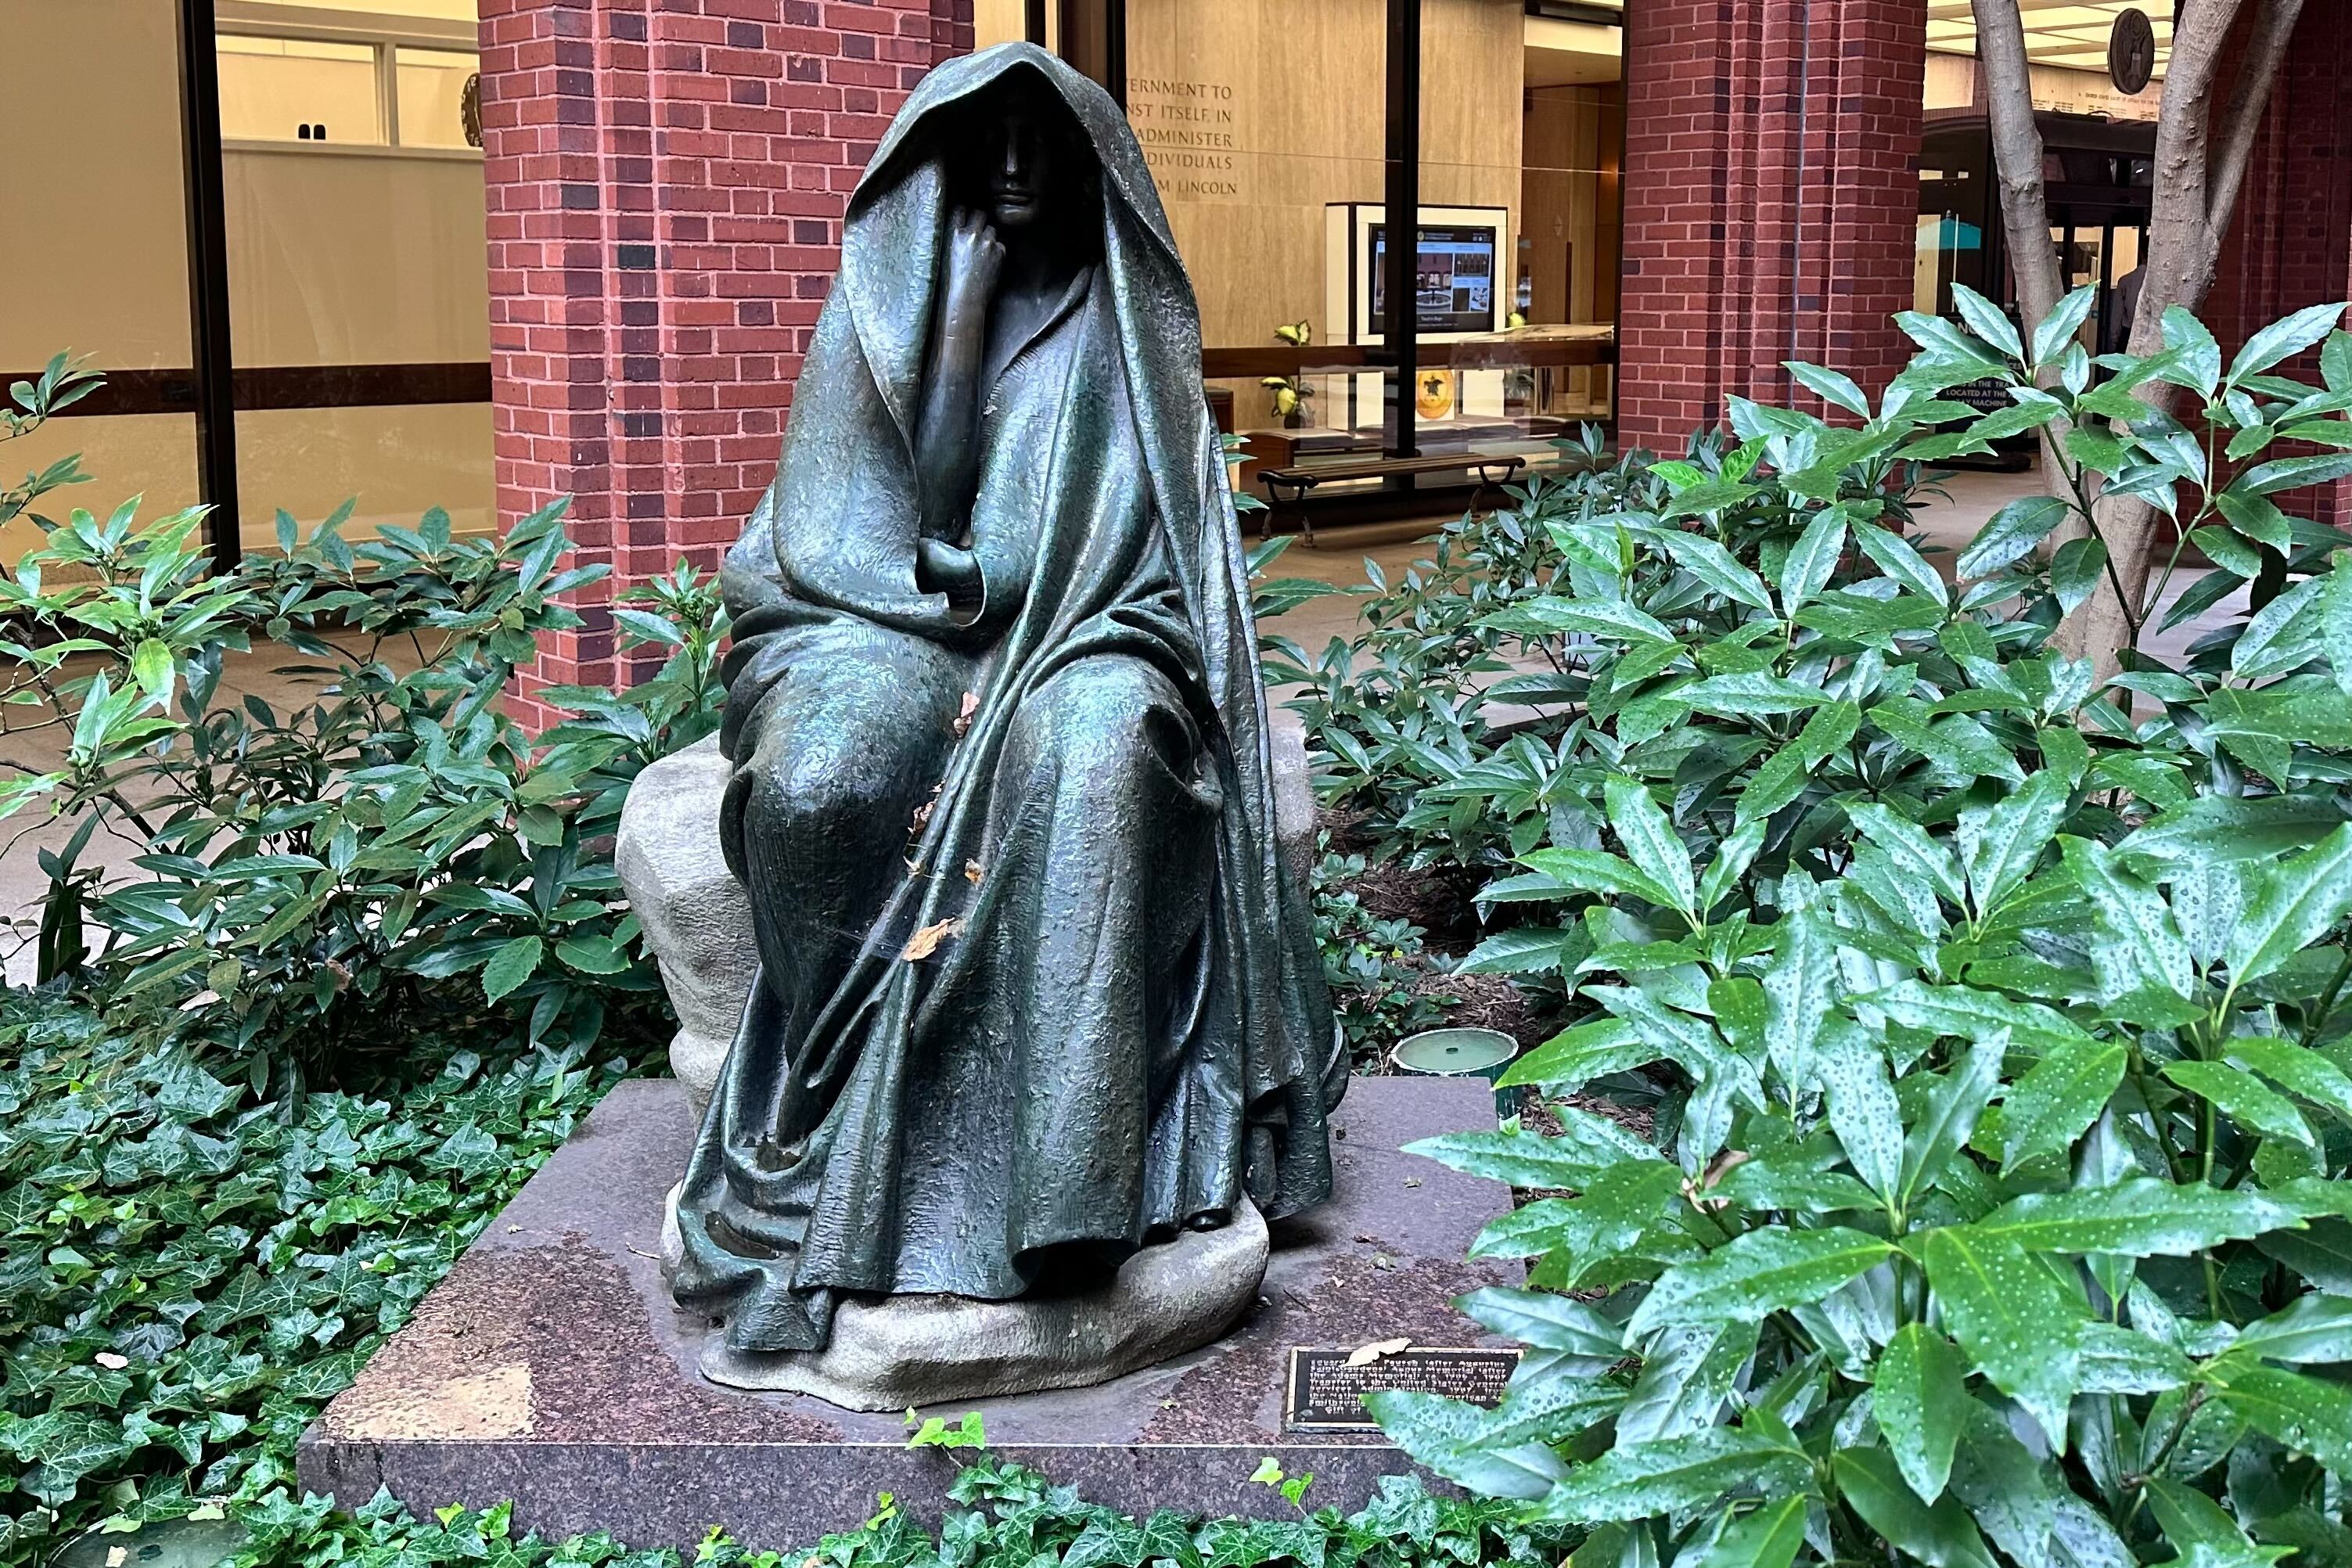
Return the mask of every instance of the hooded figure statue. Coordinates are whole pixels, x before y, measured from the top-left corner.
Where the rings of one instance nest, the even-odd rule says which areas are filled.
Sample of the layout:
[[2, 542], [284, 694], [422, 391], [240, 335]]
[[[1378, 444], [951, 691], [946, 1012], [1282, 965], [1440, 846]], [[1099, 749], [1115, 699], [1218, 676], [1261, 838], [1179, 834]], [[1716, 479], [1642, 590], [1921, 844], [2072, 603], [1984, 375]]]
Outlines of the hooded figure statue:
[[1105, 91], [1034, 46], [1010, 45], [941, 65], [905, 103], [847, 207], [841, 268], [804, 358], [777, 475], [728, 558], [722, 585], [734, 625], [722, 748], [733, 769], [721, 816], [725, 855], [754, 906], [761, 967], [677, 1200], [677, 1300], [723, 1322], [724, 1351], [747, 1357], [824, 1347], [840, 1298], [925, 1294], [1004, 1300], [1093, 1289], [1143, 1247], [1229, 1222], [1247, 1204], [1271, 1219], [1322, 1201], [1332, 1181], [1326, 1121], [1346, 1071], [1303, 900], [1276, 861], [1265, 701], [1223, 453], [1202, 396], [1198, 310], [1138, 142]]

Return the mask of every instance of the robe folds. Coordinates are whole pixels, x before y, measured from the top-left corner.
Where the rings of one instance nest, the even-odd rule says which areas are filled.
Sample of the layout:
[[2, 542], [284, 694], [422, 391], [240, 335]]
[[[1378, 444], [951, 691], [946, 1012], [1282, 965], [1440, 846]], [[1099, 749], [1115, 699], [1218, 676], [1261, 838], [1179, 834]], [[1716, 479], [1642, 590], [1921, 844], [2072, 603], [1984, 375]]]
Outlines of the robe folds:
[[[1306, 909], [1276, 859], [1265, 701], [1223, 450], [1203, 401], [1197, 310], [1140, 151], [1122, 114], [1101, 89], [1040, 49], [1014, 44], [940, 66], [909, 97], [849, 205], [840, 270], [800, 373], [779, 472], [728, 558], [722, 583], [734, 626], [722, 749], [733, 766], [720, 831], [755, 910], [761, 969], [680, 1189], [677, 1300], [723, 1321], [728, 1346], [747, 1353], [821, 1348], [839, 1296], [938, 1292], [995, 1300], [1076, 1286], [1185, 1227], [1224, 1223], [1244, 1201], [1278, 1218], [1328, 1195], [1328, 1121], [1347, 1071]], [[1039, 78], [1095, 151], [1100, 252], [983, 395], [971, 541], [983, 583], [976, 614], [918, 585], [915, 426], [950, 218], [947, 173], [966, 112], [1019, 72]]]

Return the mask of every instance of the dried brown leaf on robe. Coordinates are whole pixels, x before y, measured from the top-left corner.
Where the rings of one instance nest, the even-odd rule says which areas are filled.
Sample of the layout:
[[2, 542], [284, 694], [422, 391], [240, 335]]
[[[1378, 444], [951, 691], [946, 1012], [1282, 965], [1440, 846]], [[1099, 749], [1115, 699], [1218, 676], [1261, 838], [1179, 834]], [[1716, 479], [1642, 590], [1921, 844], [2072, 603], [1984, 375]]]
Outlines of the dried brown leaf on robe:
[[961, 933], [967, 922], [961, 917], [956, 917], [940, 921], [921, 928], [910, 938], [902, 951], [902, 959], [908, 962], [919, 962], [929, 957], [948, 939]]

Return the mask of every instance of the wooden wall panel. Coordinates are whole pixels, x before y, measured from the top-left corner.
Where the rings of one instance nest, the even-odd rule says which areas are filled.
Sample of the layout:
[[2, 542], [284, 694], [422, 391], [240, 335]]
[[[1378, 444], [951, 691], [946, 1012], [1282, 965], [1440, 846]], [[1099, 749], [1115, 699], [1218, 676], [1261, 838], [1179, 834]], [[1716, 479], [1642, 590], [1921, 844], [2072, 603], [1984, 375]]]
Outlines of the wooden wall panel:
[[[1129, 115], [1154, 165], [1174, 231], [1201, 300], [1207, 343], [1244, 348], [1269, 342], [1276, 324], [1309, 319], [1320, 342], [1335, 335], [1324, 314], [1325, 205], [1334, 202], [1380, 202], [1383, 189], [1384, 6], [1381, 0], [1129, 0]], [[1423, 27], [1423, 203], [1519, 206], [1523, 7], [1514, 0], [1427, 0]]]

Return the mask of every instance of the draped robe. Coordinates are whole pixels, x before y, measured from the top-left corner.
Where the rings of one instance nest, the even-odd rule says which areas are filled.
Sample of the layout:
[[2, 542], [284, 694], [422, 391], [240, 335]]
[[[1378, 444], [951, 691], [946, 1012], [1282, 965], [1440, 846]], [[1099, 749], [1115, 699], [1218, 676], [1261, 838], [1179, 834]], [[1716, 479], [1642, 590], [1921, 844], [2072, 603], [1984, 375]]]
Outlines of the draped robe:
[[[1142, 1247], [1228, 1219], [1244, 1201], [1277, 1218], [1328, 1195], [1327, 1122], [1346, 1069], [1306, 910], [1276, 858], [1265, 704], [1223, 456], [1201, 390], [1197, 310], [1135, 137], [1108, 94], [1038, 48], [1013, 44], [939, 67], [908, 99], [849, 205], [841, 267], [800, 375], [778, 474], [729, 556], [722, 582], [734, 626], [722, 749], [733, 765], [721, 835], [755, 909], [761, 968], [680, 1190], [677, 1299], [723, 1321], [729, 1348], [752, 1353], [821, 1348], [838, 1295], [937, 1292], [994, 1300], [1080, 1286]], [[976, 615], [919, 586], [915, 429], [950, 214], [947, 172], [959, 114], [1016, 72], [1034, 72], [1096, 152], [1101, 250], [982, 395], [971, 542], [983, 583]]]

